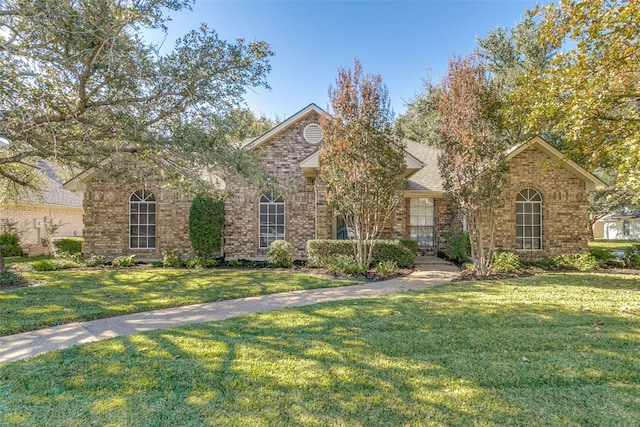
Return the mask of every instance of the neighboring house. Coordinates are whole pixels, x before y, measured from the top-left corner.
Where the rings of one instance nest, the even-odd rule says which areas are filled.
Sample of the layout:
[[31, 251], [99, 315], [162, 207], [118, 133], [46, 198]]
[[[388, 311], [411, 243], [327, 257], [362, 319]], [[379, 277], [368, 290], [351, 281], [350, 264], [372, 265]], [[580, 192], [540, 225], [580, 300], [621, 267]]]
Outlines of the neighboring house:
[[29, 256], [47, 254], [51, 253], [51, 239], [59, 237], [83, 236], [83, 218], [82, 195], [62, 188], [62, 183], [56, 175], [57, 167], [48, 161], [41, 161], [39, 165], [43, 181], [40, 187], [40, 192], [22, 191], [15, 202], [11, 202], [0, 209], [0, 225], [3, 232], [9, 232], [18, 234], [23, 252]]
[[[245, 149], [260, 152], [269, 172], [284, 180], [294, 182], [295, 186], [284, 195], [262, 194], [238, 177], [226, 177], [224, 253], [227, 258], [244, 259], [265, 259], [267, 246], [276, 239], [285, 239], [293, 245], [297, 258], [305, 259], [307, 240], [345, 238], [349, 232], [327, 203], [325, 186], [320, 177], [322, 136], [319, 120], [326, 112], [312, 103], [263, 135], [245, 144]], [[539, 137], [516, 147], [508, 153], [509, 172], [504, 207], [497, 212], [496, 245], [526, 258], [541, 258], [565, 253], [586, 251], [590, 236], [587, 195], [603, 182], [573, 162], [563, 160], [563, 155]], [[188, 237], [188, 215], [190, 200], [156, 183], [139, 184], [122, 181], [117, 182], [96, 171], [88, 171], [66, 183], [65, 188], [84, 192], [85, 222], [85, 255], [99, 254], [110, 257], [134, 252], [141, 259], [159, 259], [163, 249], [178, 248], [186, 256], [193, 256]], [[452, 206], [445, 196], [437, 164], [438, 149], [407, 140], [405, 159], [407, 186], [382, 238], [417, 240], [422, 252], [430, 254], [444, 251], [446, 233], [455, 220]]]
[[624, 213], [616, 213], [610, 214], [596, 221], [593, 226], [593, 237], [596, 238], [626, 240], [640, 240], [640, 212], [628, 212]]

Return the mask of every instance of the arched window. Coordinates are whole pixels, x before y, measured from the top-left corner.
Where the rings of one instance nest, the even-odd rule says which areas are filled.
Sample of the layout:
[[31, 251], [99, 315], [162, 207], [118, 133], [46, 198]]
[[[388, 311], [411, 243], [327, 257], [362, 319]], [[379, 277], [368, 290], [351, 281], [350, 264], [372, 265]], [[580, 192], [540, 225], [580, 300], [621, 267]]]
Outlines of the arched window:
[[262, 249], [268, 248], [272, 241], [285, 239], [285, 204], [282, 196], [270, 195], [262, 195], [259, 204], [259, 219], [260, 223], [259, 232], [259, 247]]
[[529, 188], [521, 191], [516, 198], [516, 250], [542, 250], [542, 198], [539, 192], [533, 189]]
[[630, 236], [630, 221], [629, 219], [625, 219], [623, 222], [623, 236]]
[[153, 193], [147, 190], [136, 190], [130, 197], [129, 207], [130, 221], [129, 237], [131, 249], [154, 249], [156, 237], [156, 205]]

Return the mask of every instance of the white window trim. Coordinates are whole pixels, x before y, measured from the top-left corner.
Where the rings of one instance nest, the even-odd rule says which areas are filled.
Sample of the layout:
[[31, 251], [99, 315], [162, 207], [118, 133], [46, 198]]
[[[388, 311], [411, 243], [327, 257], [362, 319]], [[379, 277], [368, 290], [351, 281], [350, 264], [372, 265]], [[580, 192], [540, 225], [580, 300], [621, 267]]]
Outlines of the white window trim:
[[[154, 230], [157, 231], [157, 204], [155, 200], [155, 196], [153, 192], [147, 190], [141, 189], [142, 190], [137, 190], [131, 193], [128, 200], [128, 216], [129, 220], [128, 237], [128, 248], [131, 250], [156, 250], [156, 244], [157, 234], [155, 231], [153, 235], [154, 242], [154, 246], [150, 247], [148, 244], [149, 234], [146, 235], [147, 241], [147, 245], [144, 247], [132, 247], [131, 244], [132, 236], [131, 232], [131, 228], [133, 225], [131, 221], [131, 216], [132, 214], [131, 209], [132, 203], [139, 203], [154, 204], [154, 213], [155, 217], [153, 224], [149, 224], [147, 218], [146, 228], [150, 225], [154, 225]], [[132, 201], [132, 197], [139, 191], [148, 191], [148, 194], [154, 199], [148, 202], [147, 199], [138, 201]], [[140, 226], [142, 224], [138, 223], [136, 226]], [[140, 234], [138, 233], [137, 237], [139, 238]]]
[[[516, 210], [515, 233], [515, 237], [516, 251], [530, 252], [544, 251], [544, 243], [543, 236], [544, 238], [543, 225], [544, 220], [543, 211], [543, 198], [541, 193], [537, 190], [533, 188], [526, 188], [521, 190], [516, 197]], [[538, 214], [540, 219], [539, 228], [540, 228], [540, 232], [538, 236], [525, 237], [524, 234], [522, 237], [518, 237], [518, 227], [523, 227], [524, 230], [528, 227], [533, 228], [536, 224], [525, 225], [527, 224], [518, 225], [517, 215], [518, 213], [517, 204], [533, 204], [535, 203], [540, 206], [540, 210]], [[523, 192], [528, 190], [535, 192], [540, 197], [540, 201], [532, 201], [530, 197], [527, 200], [519, 201], [518, 198]], [[540, 243], [539, 248], [533, 248], [533, 243], [531, 248], [517, 248], [518, 240], [522, 240], [522, 246], [524, 246], [525, 239], [529, 239], [533, 242], [534, 239], [539, 239]], [[521, 214], [525, 215], [524, 209]]]
[[[283, 197], [274, 195], [261, 194], [260, 197], [258, 207], [258, 249], [263, 250], [268, 249], [268, 247], [271, 242], [265, 246], [261, 246], [261, 235], [262, 219], [261, 206], [264, 205], [268, 206], [273, 205], [283, 205], [283, 215], [282, 213], [283, 222], [282, 226], [284, 230], [280, 239], [277, 235], [275, 240], [286, 240], [286, 204]], [[263, 196], [272, 200], [271, 202], [262, 202]], [[274, 202], [278, 199], [282, 199], [282, 202]], [[278, 223], [273, 226], [278, 227]], [[270, 223], [266, 226], [269, 227]], [[268, 211], [266, 215], [269, 215]]]
[[[432, 230], [431, 245], [425, 246], [418, 246], [424, 248], [434, 248], [436, 245], [436, 229], [435, 224], [436, 220], [435, 216], [435, 199], [427, 197], [413, 197], [409, 199], [408, 219], [409, 233], [409, 239], [413, 240], [412, 235], [412, 227], [430, 227]], [[413, 200], [419, 200], [421, 199], [427, 199], [431, 200], [432, 210], [433, 208], [433, 214], [431, 217], [433, 221], [433, 225], [412, 225], [411, 222], [412, 215], [412, 211], [411, 209]], [[425, 216], [425, 218], [429, 218], [429, 216]]]

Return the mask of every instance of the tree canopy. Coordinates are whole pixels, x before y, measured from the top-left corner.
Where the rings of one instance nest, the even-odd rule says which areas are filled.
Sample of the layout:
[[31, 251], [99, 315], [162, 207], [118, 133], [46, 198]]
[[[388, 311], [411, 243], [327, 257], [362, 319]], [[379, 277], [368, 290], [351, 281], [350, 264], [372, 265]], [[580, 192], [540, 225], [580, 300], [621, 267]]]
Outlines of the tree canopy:
[[97, 167], [108, 168], [122, 154], [134, 156], [141, 166], [140, 174], [166, 172], [168, 178], [190, 187], [198, 185], [203, 167], [244, 169], [244, 154], [228, 142], [230, 123], [238, 119], [232, 115], [242, 105], [244, 91], [251, 86], [267, 86], [266, 75], [270, 69], [269, 58], [272, 54], [267, 42], [238, 40], [230, 42], [220, 39], [217, 33], [204, 25], [178, 39], [171, 51], [163, 53], [158, 45], [145, 41], [142, 34], [145, 29], [164, 29], [169, 19], [167, 12], [191, 7], [191, 0], [1, 0], [0, 5], [0, 180], [5, 188], [33, 184], [37, 176], [37, 160], [43, 158], [79, 168]]
[[329, 111], [331, 117], [322, 119], [324, 141], [321, 156], [321, 177], [327, 186], [329, 202], [336, 212], [343, 216], [348, 226], [354, 230], [356, 242], [356, 257], [361, 266], [368, 266], [371, 262], [375, 240], [379, 238], [394, 208], [401, 198], [401, 192], [405, 185], [404, 145], [392, 132], [392, 114], [387, 90], [380, 75], [364, 73], [359, 60], [355, 58], [353, 69], [340, 69], [334, 86], [329, 89], [330, 104]]
[[567, 148], [571, 157], [586, 160], [591, 168], [613, 166], [618, 170], [619, 185], [622, 189], [640, 195], [640, 96], [640, 1], [566, 0], [537, 9], [537, 14], [542, 17], [538, 45], [549, 45], [558, 50], [545, 72], [530, 72], [522, 80], [522, 84], [513, 95], [512, 108], [531, 132], [554, 130], [564, 135]]

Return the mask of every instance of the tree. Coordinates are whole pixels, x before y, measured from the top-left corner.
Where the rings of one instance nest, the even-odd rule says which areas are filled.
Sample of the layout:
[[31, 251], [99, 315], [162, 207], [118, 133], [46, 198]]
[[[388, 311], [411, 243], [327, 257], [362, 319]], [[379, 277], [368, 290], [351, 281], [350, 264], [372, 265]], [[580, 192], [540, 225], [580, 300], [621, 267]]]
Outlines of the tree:
[[387, 90], [380, 75], [364, 74], [359, 60], [355, 58], [353, 69], [340, 69], [336, 81], [336, 86], [329, 88], [330, 105], [329, 110], [331, 117], [323, 119], [321, 124], [324, 132], [324, 142], [321, 157], [321, 177], [327, 185], [328, 201], [354, 231], [356, 243], [355, 248], [356, 259], [361, 266], [370, 266], [375, 242], [380, 236], [394, 208], [400, 199], [405, 185], [404, 173], [405, 169], [404, 146], [400, 139], [392, 134], [392, 114]]
[[167, 179], [190, 188], [199, 185], [202, 167], [218, 171], [225, 168], [243, 169], [243, 152], [230, 145], [226, 138], [233, 113], [242, 102], [247, 86], [267, 86], [265, 77], [270, 68], [268, 60], [272, 54], [267, 43], [238, 41], [231, 43], [220, 39], [215, 31], [203, 25], [180, 38], [170, 52], [161, 54], [159, 46], [146, 42], [141, 35], [144, 28], [165, 30], [168, 17], [164, 11], [189, 8], [192, 0], [2, 0], [0, 4], [0, 154], [0, 182], [10, 189], [36, 184], [38, 159], [45, 158], [70, 166], [85, 168], [98, 166], [103, 169], [116, 168], [119, 158], [136, 159], [140, 176], [164, 172]]
[[504, 174], [506, 170], [505, 155], [509, 140], [502, 124], [502, 103], [500, 99], [499, 90], [489, 76], [485, 63], [475, 55], [462, 58], [454, 58], [450, 60], [448, 69], [442, 80], [441, 89], [436, 106], [440, 116], [443, 151], [438, 160], [444, 188], [459, 213], [465, 217], [469, 231], [471, 246], [471, 256], [479, 274], [483, 276], [487, 275], [493, 259], [495, 219], [495, 212], [503, 203]]
[[423, 86], [420, 92], [415, 95], [411, 100], [406, 103], [407, 107], [407, 111], [403, 115], [399, 116], [395, 122], [395, 131], [403, 137], [432, 146], [437, 147], [441, 145], [440, 123], [439, 114], [435, 106], [440, 92], [439, 86], [432, 83], [431, 79], [427, 78], [423, 82]]
[[540, 44], [549, 44], [555, 48], [564, 50], [555, 55], [549, 68], [544, 72], [532, 71], [522, 81], [522, 85], [514, 92], [512, 104], [515, 111], [523, 120], [529, 130], [535, 131], [552, 129], [564, 134], [570, 157], [585, 159], [592, 168], [614, 166], [619, 174], [619, 189], [635, 194], [636, 203], [640, 198], [640, 124], [640, 45], [639, 41], [640, 1], [566, 0], [537, 9], [537, 14], [543, 18], [539, 39]]

